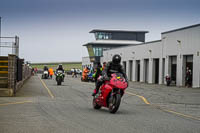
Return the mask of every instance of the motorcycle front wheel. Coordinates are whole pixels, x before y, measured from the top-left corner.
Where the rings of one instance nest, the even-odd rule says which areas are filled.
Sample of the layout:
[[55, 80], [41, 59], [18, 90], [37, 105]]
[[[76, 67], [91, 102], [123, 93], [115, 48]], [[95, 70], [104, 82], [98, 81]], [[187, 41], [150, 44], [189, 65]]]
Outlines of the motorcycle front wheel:
[[93, 108], [96, 109], [100, 109], [102, 107], [96, 103], [96, 98], [93, 98]]
[[109, 112], [114, 114], [115, 113], [116, 113], [120, 105], [121, 101], [121, 95], [120, 94], [116, 94], [112, 96], [111, 96], [109, 100]]
[[57, 79], [57, 85], [61, 85], [62, 80], [59, 76]]

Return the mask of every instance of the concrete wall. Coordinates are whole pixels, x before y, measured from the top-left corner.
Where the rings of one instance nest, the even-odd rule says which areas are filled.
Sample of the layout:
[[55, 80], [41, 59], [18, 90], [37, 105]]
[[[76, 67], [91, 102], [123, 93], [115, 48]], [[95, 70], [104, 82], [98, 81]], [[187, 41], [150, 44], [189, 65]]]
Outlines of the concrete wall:
[[2, 91], [0, 93], [1, 96], [12, 96], [22, 87], [24, 83], [31, 75], [31, 68], [30, 70], [29, 66], [24, 65], [23, 67], [23, 71], [22, 73], [23, 77], [21, 81], [17, 82], [16, 78], [17, 72], [17, 59], [15, 55], [8, 55], [8, 79], [7, 77], [8, 81], [8, 87], [0, 90], [4, 90]]
[[[153, 68], [153, 59], [156, 58], [160, 58], [161, 52], [161, 41], [157, 41], [155, 42], [149, 42], [151, 43], [136, 46], [132, 46], [120, 48], [109, 50], [104, 52], [104, 55], [102, 61], [106, 61], [104, 62], [110, 61], [112, 60], [112, 56], [115, 54], [120, 54], [122, 58], [122, 62], [127, 62], [127, 64], [128, 64], [129, 61], [133, 61], [132, 70], [132, 81], [136, 81], [137, 79], [136, 68], [137, 70], [136, 61], [136, 60], [140, 60], [140, 82], [144, 82], [145, 78], [144, 77], [145, 73], [144, 64], [144, 59], [149, 59], [149, 66], [148, 64], [149, 69], [148, 69], [149, 74], [146, 75], [150, 76], [148, 78], [148, 83], [153, 83], [153, 72], [152, 74]], [[125, 70], [130, 70], [129, 65], [127, 65], [126, 64], [127, 69]], [[129, 73], [128, 71], [127, 73]]]
[[[176, 85], [179, 86], [184, 86], [185, 73], [185, 69], [184, 56], [188, 55], [192, 55], [193, 57], [193, 87], [200, 87], [200, 26], [196, 26], [196, 27], [181, 29], [183, 30], [178, 30], [173, 32], [163, 33], [162, 36], [162, 40], [160, 41], [149, 42], [145, 44], [134, 46], [128, 46], [126, 47], [113, 49], [106, 51], [103, 52], [103, 56], [102, 61], [105, 62], [111, 61], [113, 55], [116, 54], [120, 54], [122, 57], [122, 62], [127, 62], [126, 64], [130, 63], [129, 62], [129, 61], [133, 61], [132, 72], [132, 81], [136, 81], [137, 79], [137, 70], [136, 61], [139, 60], [140, 62], [140, 82], [144, 82], [145, 80], [145, 76], [144, 78], [145, 72], [145, 65], [144, 61], [145, 59], [149, 59], [148, 79], [148, 83], [155, 83], [155, 65], [154, 61], [155, 59], [159, 59], [159, 84], [161, 84], [165, 83], [165, 81], [164, 76], [169, 73], [169, 75], [171, 70], [170, 61], [170, 56], [176, 56], [177, 58]], [[128, 74], [131, 74], [127, 71], [130, 70], [129, 66], [130, 65], [126, 65], [126, 69]], [[130, 75], [127, 77], [131, 77]]]
[[[188, 29], [180, 30], [174, 32], [170, 32], [165, 34], [162, 34], [163, 50], [163, 57], [167, 57], [166, 58], [171, 55], [173, 55], [177, 56], [177, 86], [183, 86], [184, 77], [184, 73], [185, 73], [183, 68], [185, 67], [183, 64], [184, 58], [182, 58], [186, 55], [193, 55], [193, 87], [200, 87], [200, 57], [198, 53], [200, 52], [200, 26], [196, 27], [193, 27]], [[170, 66], [166, 65], [167, 69]]]
[[16, 91], [20, 91], [18, 90], [23, 86], [27, 79], [28, 80], [31, 76], [31, 69], [28, 65], [27, 67], [27, 64], [24, 64], [23, 67], [23, 71], [22, 75], [23, 77], [22, 81], [17, 82], [16, 85]]
[[12, 96], [14, 93], [16, 89], [16, 70], [17, 72], [16, 68], [16, 64], [17, 64], [16, 60], [16, 56], [14, 55], [8, 55], [8, 82], [9, 96]]

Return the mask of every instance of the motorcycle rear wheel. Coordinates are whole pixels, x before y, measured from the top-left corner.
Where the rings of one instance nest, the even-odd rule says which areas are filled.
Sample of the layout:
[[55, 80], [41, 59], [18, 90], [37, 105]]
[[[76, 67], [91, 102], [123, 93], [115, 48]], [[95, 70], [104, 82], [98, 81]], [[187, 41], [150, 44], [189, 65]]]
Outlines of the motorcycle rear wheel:
[[114, 114], [115, 113], [116, 113], [120, 105], [121, 101], [121, 95], [120, 94], [116, 94], [116, 95], [111, 96], [109, 100], [109, 112]]
[[93, 98], [93, 108], [96, 109], [100, 109], [101, 107], [101, 106], [97, 104], [95, 100], [97, 99]]

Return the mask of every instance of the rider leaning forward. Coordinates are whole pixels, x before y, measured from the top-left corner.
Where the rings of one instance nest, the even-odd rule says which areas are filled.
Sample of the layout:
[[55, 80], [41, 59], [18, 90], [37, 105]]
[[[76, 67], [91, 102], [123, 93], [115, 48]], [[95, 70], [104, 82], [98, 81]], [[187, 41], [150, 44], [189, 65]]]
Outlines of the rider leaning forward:
[[[64, 69], [62, 65], [63, 64], [59, 64], [56, 70], [56, 74], [59, 69], [60, 72], [61, 70], [63, 74], [65, 73]], [[63, 82], [64, 82], [65, 75], [63, 75]]]
[[123, 74], [124, 77], [127, 83], [128, 83], [127, 75], [126, 74], [121, 64], [120, 65], [121, 60], [121, 56], [117, 54], [115, 55], [114, 55], [111, 62], [108, 62], [105, 68], [102, 72], [102, 76], [100, 76], [97, 80], [96, 84], [96, 88], [93, 93], [92, 96], [95, 96], [98, 92], [100, 87], [106, 80], [110, 80], [111, 74], [115, 73], [119, 73]]

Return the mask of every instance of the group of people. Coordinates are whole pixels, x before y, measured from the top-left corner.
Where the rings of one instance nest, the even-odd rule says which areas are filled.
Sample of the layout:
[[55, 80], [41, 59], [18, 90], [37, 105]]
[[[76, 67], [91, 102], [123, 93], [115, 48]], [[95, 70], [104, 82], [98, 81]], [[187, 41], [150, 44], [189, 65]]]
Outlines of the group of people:
[[53, 74], [54, 76], [54, 72], [53, 68], [49, 68], [46, 66], [44, 66], [43, 71], [48, 71], [48, 78], [49, 76], [52, 80]]
[[101, 70], [102, 72], [106, 66], [106, 62], [103, 63], [103, 68], [100, 63], [101, 62], [98, 62], [95, 69], [93, 68], [86, 67], [83, 69], [82, 76], [83, 80], [85, 80], [85, 78], [88, 78], [88, 75], [92, 74], [92, 78], [93, 76], [95, 83], [97, 79], [98, 78], [94, 75], [97, 75], [98, 76], [100, 72], [101, 74]]
[[33, 75], [37, 74], [38, 70], [37, 67], [31, 69], [31, 74]]
[[[48, 71], [49, 76], [52, 80], [53, 74], [54, 76], [54, 72], [53, 68], [49, 68], [45, 65], [43, 69], [43, 71]], [[55, 72], [57, 72], [59, 70], [63, 72], [64, 74], [64, 70], [62, 64], [59, 64]]]
[[75, 78], [73, 77], [77, 78], [77, 70], [78, 69], [74, 68], [72, 70], [72, 77]]
[[[188, 67], [186, 68], [185, 81], [185, 86], [188, 87], [192, 87], [192, 70]], [[167, 83], [167, 86], [169, 81], [170, 83], [172, 79], [171, 78], [168, 73], [165, 77], [165, 79]]]

